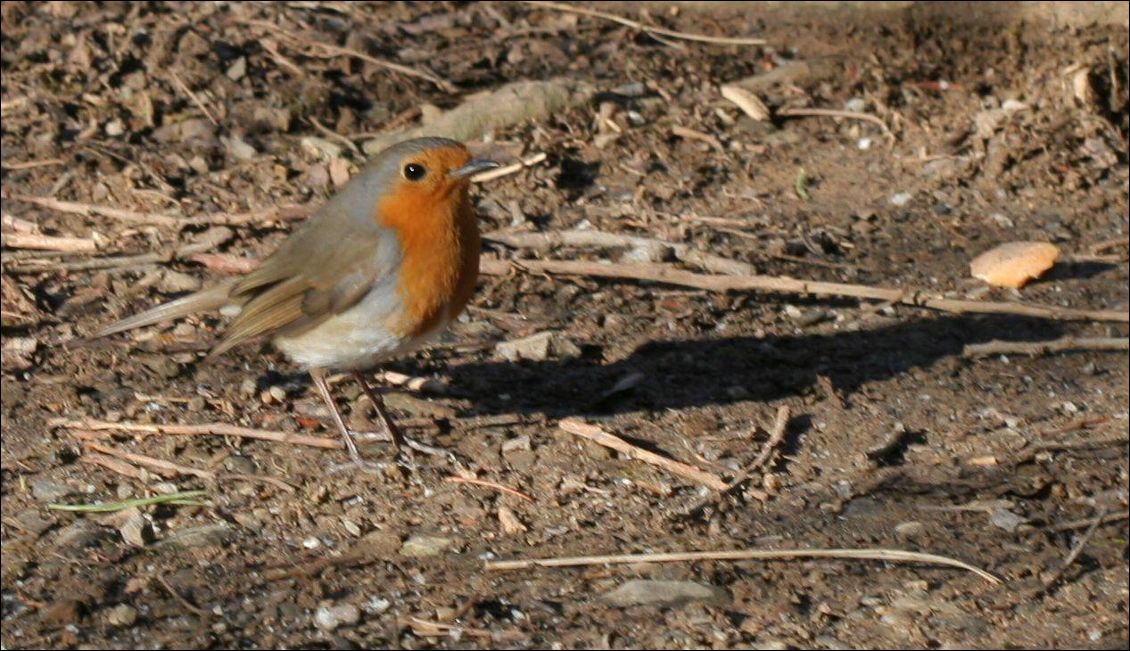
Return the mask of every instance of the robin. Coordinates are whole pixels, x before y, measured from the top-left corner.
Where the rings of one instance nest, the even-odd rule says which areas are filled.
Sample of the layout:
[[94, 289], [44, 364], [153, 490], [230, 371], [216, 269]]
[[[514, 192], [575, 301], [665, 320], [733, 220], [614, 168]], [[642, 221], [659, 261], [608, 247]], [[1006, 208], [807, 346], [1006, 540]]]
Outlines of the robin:
[[252, 339], [270, 338], [278, 351], [307, 370], [327, 406], [352, 460], [360, 467], [373, 467], [362, 459], [330, 392], [325, 378], [329, 370], [350, 371], [374, 404], [382, 426], [398, 447], [407, 441], [401, 436], [382, 402], [359, 373], [392, 358], [412, 352], [440, 333], [466, 306], [475, 288], [480, 256], [480, 236], [469, 194], [470, 176], [499, 165], [491, 160], [475, 159], [460, 142], [442, 138], [418, 138], [394, 145], [383, 151], [255, 269], [245, 275], [120, 320], [94, 335], [103, 336], [221, 307], [238, 313], [206, 361]]

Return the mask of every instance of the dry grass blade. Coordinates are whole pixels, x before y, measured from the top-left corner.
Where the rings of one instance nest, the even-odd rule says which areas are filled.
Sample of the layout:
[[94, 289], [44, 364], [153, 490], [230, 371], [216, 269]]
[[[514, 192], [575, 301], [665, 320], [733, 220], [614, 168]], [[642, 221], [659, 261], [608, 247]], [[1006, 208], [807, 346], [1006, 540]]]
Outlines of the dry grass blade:
[[137, 498], [102, 504], [48, 504], [47, 508], [51, 510], [74, 512], [100, 513], [121, 511], [128, 508], [164, 504], [189, 505], [199, 505], [194, 499], [205, 495], [207, 491], [195, 490], [158, 495], [144, 498]]
[[725, 551], [687, 552], [567, 557], [504, 561], [485, 561], [484, 568], [488, 571], [516, 570], [537, 567], [567, 567], [612, 564], [623, 564], [720, 560], [738, 561], [751, 560], [786, 560], [824, 558], [859, 560], [874, 560], [896, 562], [921, 563], [959, 568], [973, 573], [993, 584], [1001, 584], [1001, 579], [982, 569], [959, 560], [939, 555], [899, 550], [870, 548], [866, 549], [729, 550]]
[[600, 18], [611, 21], [652, 34], [657, 34], [677, 39], [705, 43], [729, 45], [764, 45], [767, 41], [759, 38], [737, 37], [715, 37], [706, 35], [687, 33], [648, 25], [610, 13], [556, 2], [528, 0], [523, 3], [542, 8]]

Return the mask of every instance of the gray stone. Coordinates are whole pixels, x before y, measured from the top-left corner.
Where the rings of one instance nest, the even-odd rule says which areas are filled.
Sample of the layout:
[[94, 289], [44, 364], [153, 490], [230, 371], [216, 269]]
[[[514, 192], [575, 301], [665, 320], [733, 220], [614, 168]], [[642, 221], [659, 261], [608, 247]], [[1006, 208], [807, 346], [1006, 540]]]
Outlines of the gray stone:
[[350, 604], [341, 604], [336, 606], [322, 605], [317, 610], [314, 619], [315, 626], [321, 630], [332, 631], [343, 625], [350, 626], [359, 622], [361, 613], [357, 606]]
[[120, 604], [110, 609], [107, 613], [107, 622], [113, 626], [126, 627], [130, 626], [136, 622], [138, 614], [136, 609], [127, 604]]
[[68, 495], [74, 494], [76, 490], [64, 484], [43, 480], [32, 482], [31, 487], [32, 496], [38, 501], [52, 502], [56, 501]]
[[412, 557], [425, 557], [436, 556], [443, 552], [453, 543], [452, 539], [440, 536], [422, 535], [414, 535], [404, 542], [400, 549], [399, 553], [403, 556]]
[[894, 531], [900, 537], [906, 539], [910, 539], [918, 537], [925, 533], [925, 525], [917, 521], [906, 521], [895, 526]]
[[602, 600], [614, 606], [625, 607], [640, 605], [679, 606], [694, 602], [721, 604], [730, 602], [730, 595], [724, 588], [688, 581], [638, 580], [631, 580], [602, 596]]
[[512, 362], [522, 360], [543, 361], [549, 358], [568, 359], [579, 357], [581, 353], [580, 349], [570, 340], [558, 332], [552, 331], [546, 331], [520, 339], [500, 343], [496, 347], [497, 352], [505, 359]]
[[234, 537], [235, 531], [231, 526], [225, 523], [215, 523], [202, 526], [183, 529], [172, 532], [167, 538], [158, 543], [153, 547], [172, 547], [184, 549], [214, 545], [221, 545], [229, 541]]

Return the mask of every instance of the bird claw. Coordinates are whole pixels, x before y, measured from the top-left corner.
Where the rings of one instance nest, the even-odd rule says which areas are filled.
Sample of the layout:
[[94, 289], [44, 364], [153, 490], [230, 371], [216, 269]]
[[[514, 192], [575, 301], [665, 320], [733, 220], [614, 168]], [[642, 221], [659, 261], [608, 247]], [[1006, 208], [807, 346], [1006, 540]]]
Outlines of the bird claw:
[[[425, 444], [408, 437], [402, 437], [404, 444], [401, 455], [406, 454], [410, 459], [413, 450], [426, 455], [445, 458], [449, 461], [455, 461], [455, 456], [452, 452], [441, 447], [433, 446]], [[349, 434], [355, 440], [369, 442], [388, 442], [395, 443], [387, 433], [378, 431], [358, 432], [350, 430]]]

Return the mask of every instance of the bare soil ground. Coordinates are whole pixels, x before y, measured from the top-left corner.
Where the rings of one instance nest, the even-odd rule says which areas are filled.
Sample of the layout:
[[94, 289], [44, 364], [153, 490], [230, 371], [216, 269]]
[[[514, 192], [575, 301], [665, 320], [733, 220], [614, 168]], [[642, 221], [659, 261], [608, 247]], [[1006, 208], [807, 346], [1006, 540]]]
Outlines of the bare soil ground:
[[[295, 222], [268, 215], [224, 229], [60, 211], [16, 198], [26, 195], [182, 218], [318, 204], [363, 159], [354, 146], [512, 80], [566, 78], [590, 83], [603, 93], [590, 103], [494, 133], [495, 146], [517, 156], [546, 152], [546, 162], [475, 188], [487, 233], [587, 228], [683, 243], [779, 275], [1094, 309], [1127, 309], [1127, 30], [1118, 28], [979, 27], [903, 17], [862, 24], [759, 18], [757, 9], [655, 14], [646, 19], [681, 31], [766, 37], [766, 47], [663, 41], [608, 21], [511, 3], [3, 3], [3, 648], [194, 647], [1072, 647], [1125, 648], [1127, 641], [1128, 360], [1124, 351], [963, 358], [962, 346], [989, 341], [1128, 335], [1126, 325], [942, 313], [846, 300], [743, 292], [723, 294], [649, 283], [527, 273], [483, 277], [473, 307], [443, 343], [391, 368], [446, 383], [442, 396], [390, 387], [387, 399], [415, 437], [452, 450], [409, 476], [329, 472], [343, 451], [219, 435], [173, 436], [57, 427], [53, 419], [180, 424], [219, 423], [335, 439], [309, 380], [266, 346], [246, 346], [209, 365], [200, 361], [223, 321], [215, 315], [88, 343], [84, 336], [117, 317], [223, 277], [222, 266], [271, 251]], [[485, 572], [484, 559], [755, 548], [891, 548], [948, 554], [1002, 576], [1002, 586], [953, 568], [860, 561], [698, 562]], [[708, 489], [560, 430], [560, 418], [581, 418], [631, 442], [727, 478], [759, 455], [780, 405], [793, 413], [781, 445], [754, 481], [704, 511], [680, 518]], [[1047, 277], [1018, 291], [988, 290], [967, 276], [971, 256], [1013, 239], [1055, 242], [1066, 256]], [[718, 94], [720, 83], [791, 69], [757, 91], [769, 107], [808, 106], [869, 112], [891, 127], [893, 143], [872, 122], [821, 117], [753, 121]], [[109, 502], [200, 489], [198, 504], [146, 506], [114, 516], [49, 510], [48, 504]], [[563, 247], [537, 252], [493, 244], [489, 257], [633, 261], [641, 251]], [[65, 253], [10, 247], [18, 231], [92, 239], [98, 250]], [[454, 92], [320, 45], [332, 44], [430, 71], [453, 84]], [[555, 330], [559, 346], [512, 362], [496, 344]], [[605, 596], [632, 579], [676, 582], [646, 585], [659, 604], [614, 604]], [[338, 394], [357, 429], [373, 429], [370, 404], [345, 380]], [[93, 445], [179, 464], [176, 471], [99, 455]], [[206, 235], [208, 258], [172, 254]], [[481, 479], [528, 494], [532, 500], [449, 477]], [[388, 446], [372, 443], [364, 454], [388, 458]], [[157, 251], [163, 258], [110, 260]]]

